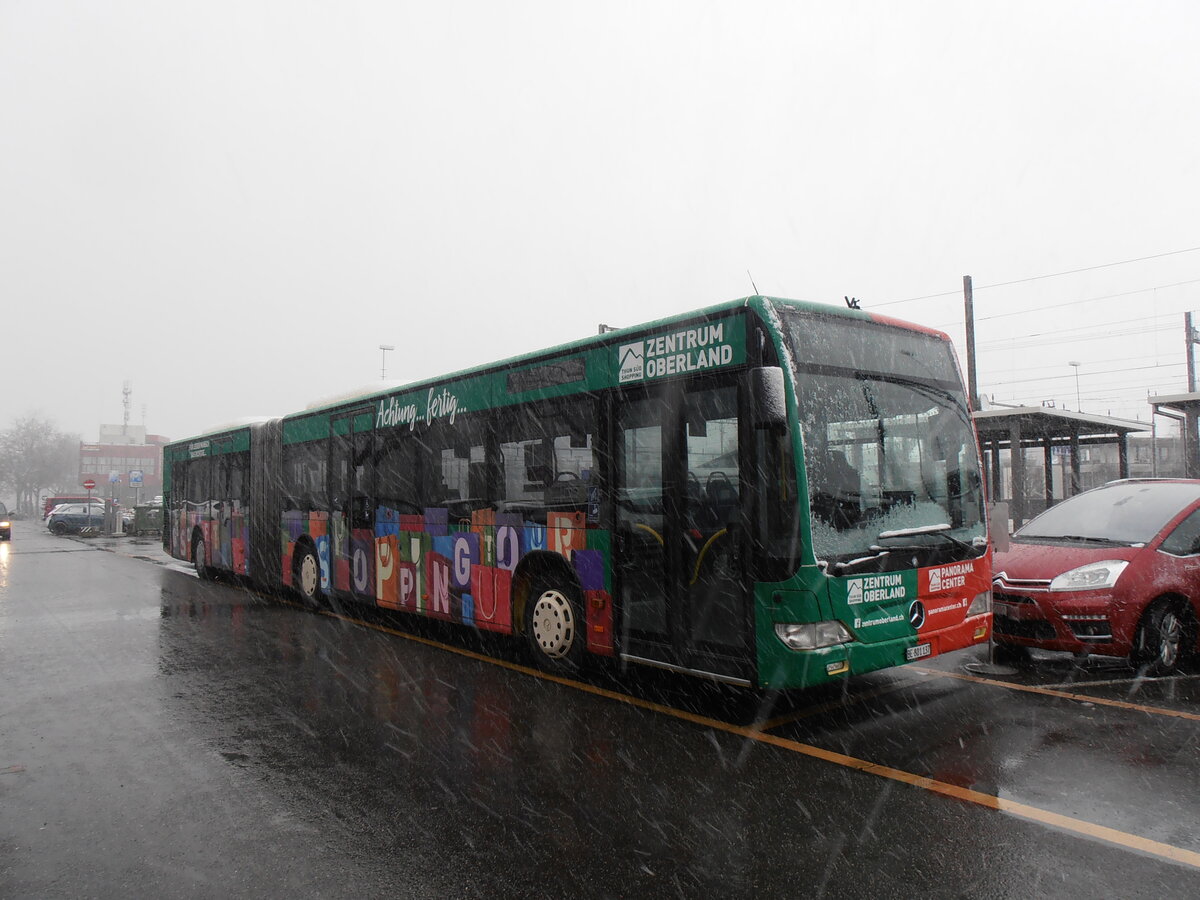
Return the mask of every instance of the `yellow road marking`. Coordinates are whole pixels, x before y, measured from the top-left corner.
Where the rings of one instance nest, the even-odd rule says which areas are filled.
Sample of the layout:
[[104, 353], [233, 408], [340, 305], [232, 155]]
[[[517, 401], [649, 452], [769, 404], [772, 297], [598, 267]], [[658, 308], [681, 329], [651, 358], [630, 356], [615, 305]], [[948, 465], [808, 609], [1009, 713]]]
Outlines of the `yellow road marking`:
[[1180, 718], [1193, 721], [1200, 721], [1200, 714], [1138, 704], [1130, 702], [1061, 691], [1049, 688], [1017, 684], [1003, 681], [915, 666], [907, 666], [909, 670], [932, 676], [944, 677], [1013, 690], [1100, 705], [1143, 712], [1149, 714]]
[[[786, 750], [861, 772], [895, 781], [1076, 834], [1200, 869], [1200, 853], [1086, 821], [860, 759], [793, 740], [768, 734], [756, 728], [740, 726], [595, 686], [429, 639], [326, 610], [316, 610], [325, 616], [397, 636], [424, 645], [555, 683], [601, 697]], [[918, 671], [945, 674], [937, 671], [908, 667]]]
[[1042, 686], [1051, 689], [1055, 689], [1073, 687], [1082, 689], [1095, 687], [1117, 685], [1128, 685], [1145, 683], [1152, 684], [1162, 684], [1179, 681], [1187, 681], [1200, 679], [1200, 675], [1180, 675], [1145, 677], [1135, 676], [1117, 679], [1097, 680], [1091, 680], [1084, 682], [1077, 681]]

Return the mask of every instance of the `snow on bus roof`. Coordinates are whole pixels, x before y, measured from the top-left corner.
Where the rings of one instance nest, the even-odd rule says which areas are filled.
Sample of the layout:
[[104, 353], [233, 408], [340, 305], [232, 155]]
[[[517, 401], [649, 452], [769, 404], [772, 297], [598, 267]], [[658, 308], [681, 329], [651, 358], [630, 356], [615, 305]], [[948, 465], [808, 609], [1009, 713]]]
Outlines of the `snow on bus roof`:
[[279, 416], [248, 416], [234, 419], [206, 428], [192, 436], [172, 443], [179, 443], [198, 439], [210, 435], [231, 431], [279, 418]]
[[379, 382], [343, 391], [322, 397], [309, 402], [305, 407], [306, 411], [340, 404], [349, 401], [369, 397], [376, 394], [389, 393], [412, 384], [411, 380], [397, 380], [387, 379]]
[[[596, 346], [614, 342], [634, 333], [652, 332], [694, 319], [723, 314], [741, 307], [748, 307], [755, 301], [768, 304], [776, 302], [775, 298], [755, 296], [708, 306], [669, 316], [661, 319], [618, 328], [609, 328], [603, 333], [505, 358], [497, 358], [478, 365], [392, 386], [385, 382], [381, 386], [369, 386], [358, 392], [349, 391], [335, 398], [316, 401], [307, 405], [304, 410], [290, 413], [284, 418], [293, 418], [358, 400], [368, 400], [389, 394], [401, 389], [461, 379], [483, 373], [501, 366], [512, 368], [534, 363], [545, 358], [586, 350]], [[802, 301], [782, 301], [788, 305], [819, 309], [824, 306]]]
[[[619, 328], [606, 328], [605, 332], [507, 358], [496, 359], [464, 369], [414, 381], [386, 380], [314, 400], [302, 410], [290, 412], [281, 417], [287, 419], [307, 415], [316, 410], [328, 409], [358, 400], [365, 401], [388, 395], [402, 389], [457, 379], [478, 374], [502, 365], [512, 368], [531, 364], [548, 357], [582, 351], [598, 345], [615, 342], [634, 334], [658, 331], [691, 320], [729, 313], [738, 308], [753, 307], [765, 314], [775, 328], [780, 327], [776, 308], [785, 308], [808, 313], [824, 314], [868, 321], [874, 318], [864, 310], [853, 310], [841, 305], [760, 295], [753, 295], [726, 302], [705, 306], [658, 319]], [[921, 326], [889, 318], [880, 324], [929, 331]], [[244, 420], [234, 427], [267, 420], [263, 418]], [[222, 429], [211, 429], [199, 435], [214, 433]], [[784, 353], [790, 357], [786, 342], [783, 343]]]

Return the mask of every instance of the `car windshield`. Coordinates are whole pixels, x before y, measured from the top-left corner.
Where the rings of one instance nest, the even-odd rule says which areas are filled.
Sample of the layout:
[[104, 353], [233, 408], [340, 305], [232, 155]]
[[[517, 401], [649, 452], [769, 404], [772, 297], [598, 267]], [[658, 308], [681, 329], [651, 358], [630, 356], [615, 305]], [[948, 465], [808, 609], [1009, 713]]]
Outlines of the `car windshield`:
[[1176, 515], [1188, 505], [1200, 499], [1200, 483], [1165, 482], [1121, 482], [1095, 489], [1068, 499], [1047, 510], [1015, 533], [1015, 538], [1064, 540], [1103, 541], [1127, 544], [1143, 544], [1151, 540]]

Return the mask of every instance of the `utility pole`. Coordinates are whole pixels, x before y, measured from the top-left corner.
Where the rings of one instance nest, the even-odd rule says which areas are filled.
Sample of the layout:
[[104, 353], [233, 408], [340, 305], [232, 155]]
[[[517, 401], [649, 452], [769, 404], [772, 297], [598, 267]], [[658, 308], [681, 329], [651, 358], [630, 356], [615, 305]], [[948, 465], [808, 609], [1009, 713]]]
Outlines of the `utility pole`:
[[[1200, 416], [1197, 412], [1195, 404], [1188, 402], [1185, 406], [1184, 426], [1185, 476], [1191, 478], [1200, 477]], [[1187, 355], [1187, 368], [1188, 394], [1196, 393], [1196, 372], [1193, 346], [1200, 340], [1194, 327], [1192, 312], [1185, 312], [1185, 335]]]
[[1198, 341], [1197, 333], [1193, 325], [1192, 312], [1185, 312], [1185, 339], [1187, 346], [1187, 375], [1188, 393], [1196, 392], [1196, 374], [1193, 347]]
[[977, 380], [975, 352], [975, 338], [973, 304], [973, 288], [972, 275], [963, 275], [963, 283], [965, 310], [967, 367], [969, 398], [970, 405], [973, 412], [980, 409]]

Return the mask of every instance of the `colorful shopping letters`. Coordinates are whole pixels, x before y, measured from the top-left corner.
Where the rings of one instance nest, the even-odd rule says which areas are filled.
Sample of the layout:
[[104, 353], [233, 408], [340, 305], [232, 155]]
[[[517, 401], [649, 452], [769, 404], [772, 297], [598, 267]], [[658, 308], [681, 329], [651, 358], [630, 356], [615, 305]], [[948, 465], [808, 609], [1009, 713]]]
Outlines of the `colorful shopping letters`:
[[520, 515], [487, 509], [471, 512], [469, 519], [452, 521], [447, 508], [429, 508], [413, 515], [382, 506], [376, 512], [374, 529], [348, 529], [340, 514], [285, 512], [282, 525], [282, 559], [285, 582], [291, 582], [291, 561], [296, 545], [307, 533], [317, 551], [322, 587], [353, 592], [355, 596], [384, 608], [412, 612], [501, 633], [513, 633], [513, 576], [521, 561], [531, 553], [548, 552], [562, 557], [574, 570], [585, 602], [587, 645], [592, 652], [612, 653], [612, 614], [608, 580], [608, 533], [588, 526], [585, 512], [547, 512], [545, 524], [526, 520]]

